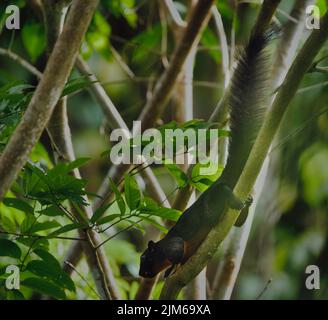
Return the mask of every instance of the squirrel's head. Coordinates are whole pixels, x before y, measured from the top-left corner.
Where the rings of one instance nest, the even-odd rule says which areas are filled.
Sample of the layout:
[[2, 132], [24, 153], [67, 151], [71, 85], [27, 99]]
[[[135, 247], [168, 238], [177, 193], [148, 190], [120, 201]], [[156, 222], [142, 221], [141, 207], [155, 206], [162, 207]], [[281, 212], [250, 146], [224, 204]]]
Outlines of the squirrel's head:
[[167, 258], [163, 249], [160, 241], [156, 243], [152, 241], [149, 241], [148, 246], [144, 253], [141, 256], [140, 263], [140, 267], [139, 276], [146, 278], [152, 278], [172, 264]]

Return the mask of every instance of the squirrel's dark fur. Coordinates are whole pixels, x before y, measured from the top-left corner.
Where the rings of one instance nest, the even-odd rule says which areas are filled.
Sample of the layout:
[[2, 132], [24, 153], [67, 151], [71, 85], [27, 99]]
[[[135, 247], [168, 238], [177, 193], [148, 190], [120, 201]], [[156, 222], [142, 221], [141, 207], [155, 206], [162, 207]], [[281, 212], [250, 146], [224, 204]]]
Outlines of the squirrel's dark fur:
[[249, 42], [242, 51], [237, 59], [237, 63], [230, 85], [228, 101], [230, 120], [230, 128], [231, 132], [227, 164], [220, 178], [189, 208], [180, 217], [175, 226], [171, 228], [166, 236], [156, 243], [150, 241], [146, 250], [141, 257], [140, 276], [151, 278], [167, 268], [172, 267], [166, 272], [167, 276], [177, 264], [185, 263], [188, 258], [193, 255], [210, 231], [219, 221], [229, 207], [240, 210], [245, 206], [242, 202], [235, 198], [232, 192], [247, 160], [263, 120], [265, 101], [268, 96], [269, 64], [269, 54], [266, 48], [268, 43], [276, 33], [273, 27], [264, 34], [253, 34]]

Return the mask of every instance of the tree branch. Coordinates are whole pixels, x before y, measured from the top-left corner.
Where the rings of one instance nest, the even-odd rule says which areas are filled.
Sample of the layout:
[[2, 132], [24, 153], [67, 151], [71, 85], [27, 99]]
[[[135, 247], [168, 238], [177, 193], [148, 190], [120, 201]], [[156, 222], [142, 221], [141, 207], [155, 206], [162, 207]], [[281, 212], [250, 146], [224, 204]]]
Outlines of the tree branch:
[[[234, 190], [234, 194], [239, 198], [245, 200], [251, 192], [254, 184], [260, 171], [275, 134], [278, 129], [287, 108], [294, 96], [304, 76], [318, 53], [328, 37], [328, 13], [321, 20], [321, 26], [320, 30], [314, 30], [295, 60], [288, 72], [287, 76], [276, 97], [271, 110], [267, 115], [245, 167]], [[234, 210], [228, 210], [220, 222], [209, 234], [207, 238], [196, 252], [177, 273], [167, 280], [162, 291], [161, 299], [171, 299], [176, 298], [181, 289], [203, 269], [214, 254], [222, 241], [238, 218], [239, 212]]]
[[10, 50], [2, 48], [0, 48], [0, 55], [6, 56], [7, 57], [16, 62], [25, 69], [29, 72], [35, 76], [39, 79], [41, 79], [42, 75], [42, 73], [36, 68], [31, 64], [20, 56], [14, 53]]
[[222, 67], [224, 76], [224, 80], [225, 88], [227, 88], [230, 80], [230, 63], [229, 48], [227, 40], [227, 37], [224, 28], [221, 15], [217, 7], [213, 6], [212, 10], [212, 14], [214, 19], [217, 32], [220, 43], [221, 50], [222, 56]]
[[179, 28], [183, 28], [186, 27], [186, 23], [185, 22], [181, 17], [172, 0], [164, 0], [163, 2], [165, 6], [165, 7], [169, 13], [173, 23], [175, 27]]

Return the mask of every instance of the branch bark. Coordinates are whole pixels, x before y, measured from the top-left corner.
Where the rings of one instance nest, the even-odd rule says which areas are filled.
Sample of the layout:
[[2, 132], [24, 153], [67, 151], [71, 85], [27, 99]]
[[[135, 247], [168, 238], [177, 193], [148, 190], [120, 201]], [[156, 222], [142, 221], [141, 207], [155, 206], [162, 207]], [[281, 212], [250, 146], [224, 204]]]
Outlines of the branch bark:
[[[274, 137], [288, 106], [293, 98], [304, 76], [318, 53], [328, 37], [328, 13], [321, 20], [321, 26], [320, 30], [314, 30], [308, 39], [289, 70], [285, 80], [276, 97], [271, 110], [267, 115], [245, 167], [234, 190], [234, 194], [239, 198], [245, 200], [251, 192], [271, 144]], [[161, 299], [172, 299], [176, 298], [181, 289], [203, 269], [238, 218], [239, 212], [234, 210], [229, 210], [224, 216], [221, 221], [210, 233], [195, 255], [191, 257], [181, 269], [169, 279], [166, 282], [161, 294]]]

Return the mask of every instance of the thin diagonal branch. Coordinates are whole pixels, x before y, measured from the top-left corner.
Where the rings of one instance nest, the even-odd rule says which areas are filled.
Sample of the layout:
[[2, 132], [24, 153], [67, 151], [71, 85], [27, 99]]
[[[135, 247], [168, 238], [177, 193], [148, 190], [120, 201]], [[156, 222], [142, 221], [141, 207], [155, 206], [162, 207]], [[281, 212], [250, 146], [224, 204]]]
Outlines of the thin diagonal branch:
[[173, 23], [174, 23], [175, 27], [179, 28], [183, 28], [186, 27], [186, 23], [185, 22], [180, 15], [174, 4], [172, 0], [164, 0], [163, 2], [166, 8], [169, 13]]
[[40, 79], [42, 77], [42, 73], [35, 67], [27, 61], [20, 56], [10, 50], [2, 48], [0, 48], [0, 55], [6, 56], [7, 57], [16, 62], [29, 72], [35, 76]]

